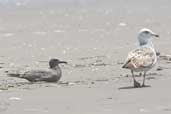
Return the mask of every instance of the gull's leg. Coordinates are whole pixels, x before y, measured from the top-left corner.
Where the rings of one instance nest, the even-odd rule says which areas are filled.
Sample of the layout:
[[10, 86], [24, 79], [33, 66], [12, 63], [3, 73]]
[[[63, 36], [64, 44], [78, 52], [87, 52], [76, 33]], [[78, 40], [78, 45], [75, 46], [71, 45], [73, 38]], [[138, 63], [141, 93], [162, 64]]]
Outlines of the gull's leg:
[[144, 72], [143, 76], [143, 80], [142, 87], [145, 87], [145, 82], [146, 72]]
[[142, 76], [142, 72], [140, 72], [139, 75], [140, 78]]
[[134, 87], [136, 87], [136, 88], [141, 86], [140, 83], [135, 80], [135, 76], [134, 75], [133, 70], [131, 70], [132, 76], [133, 77]]

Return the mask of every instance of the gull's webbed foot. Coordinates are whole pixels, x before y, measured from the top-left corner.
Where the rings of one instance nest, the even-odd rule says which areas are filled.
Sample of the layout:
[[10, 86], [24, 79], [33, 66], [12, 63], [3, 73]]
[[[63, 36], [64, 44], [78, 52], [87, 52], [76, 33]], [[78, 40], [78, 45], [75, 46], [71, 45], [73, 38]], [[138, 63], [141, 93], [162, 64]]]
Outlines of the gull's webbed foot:
[[134, 82], [134, 87], [137, 88], [141, 87], [141, 84], [139, 82], [135, 81]]

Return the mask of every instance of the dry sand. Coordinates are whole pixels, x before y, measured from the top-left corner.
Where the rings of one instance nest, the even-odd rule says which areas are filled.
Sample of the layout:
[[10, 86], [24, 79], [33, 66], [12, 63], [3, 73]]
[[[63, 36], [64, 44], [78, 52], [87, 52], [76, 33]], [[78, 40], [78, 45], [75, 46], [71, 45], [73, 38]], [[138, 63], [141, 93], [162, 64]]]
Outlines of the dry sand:
[[[52, 7], [46, 3], [38, 8], [33, 4], [34, 8], [30, 8], [32, 5], [25, 7], [18, 3], [18, 8], [5, 8], [1, 7], [0, 22], [0, 78], [0, 114], [47, 114], [115, 114], [141, 114], [145, 113], [150, 114], [171, 114], [171, 93], [169, 87], [171, 87], [171, 55], [170, 35], [171, 25], [170, 21], [171, 17], [168, 13], [170, 10], [170, 0], [151, 0], [147, 2], [146, 0], [141, 1], [131, 0], [133, 1], [113, 0], [108, 1], [102, 0], [98, 2], [94, 0], [92, 5], [90, 1], [87, 4], [82, 1], [80, 7], [76, 7], [71, 4], [68, 6]], [[130, 71], [122, 69], [121, 67], [129, 51], [137, 46], [137, 33], [143, 26], [151, 29], [155, 32], [160, 34], [160, 39], [154, 39], [154, 43], [157, 51], [161, 53], [156, 66], [148, 73], [147, 80], [149, 87], [141, 88], [133, 88], [132, 80], [130, 75]], [[39, 68], [46, 68], [48, 60], [53, 57], [68, 61], [68, 65], [61, 66], [63, 73], [63, 77], [59, 83], [36, 83], [32, 84], [23, 79], [7, 77], [5, 71], [21, 70]], [[142, 81], [142, 77], [137, 77], [138, 81]]]

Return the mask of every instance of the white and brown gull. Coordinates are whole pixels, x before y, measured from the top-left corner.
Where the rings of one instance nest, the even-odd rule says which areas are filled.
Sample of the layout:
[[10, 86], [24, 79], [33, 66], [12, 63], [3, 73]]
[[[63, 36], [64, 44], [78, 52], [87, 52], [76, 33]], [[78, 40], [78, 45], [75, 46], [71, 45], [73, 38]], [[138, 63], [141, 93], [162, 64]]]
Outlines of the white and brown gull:
[[[156, 52], [154, 48], [153, 44], [151, 40], [154, 37], [159, 37], [159, 35], [146, 28], [142, 28], [144, 29], [141, 29], [138, 35], [139, 46], [140, 47], [128, 53], [128, 56], [122, 68], [130, 69], [132, 74], [134, 85], [134, 87], [144, 87], [145, 85], [145, 79], [147, 71], [148, 71], [152, 68], [153, 68], [157, 61], [157, 57]], [[135, 79], [134, 72], [140, 72], [140, 74], [143, 73], [143, 80], [142, 85]]]

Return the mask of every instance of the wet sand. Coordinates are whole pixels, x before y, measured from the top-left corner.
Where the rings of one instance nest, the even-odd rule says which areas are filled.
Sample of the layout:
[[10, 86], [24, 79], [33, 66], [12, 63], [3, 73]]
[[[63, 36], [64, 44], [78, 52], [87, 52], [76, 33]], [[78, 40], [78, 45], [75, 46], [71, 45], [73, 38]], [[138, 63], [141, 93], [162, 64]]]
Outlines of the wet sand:
[[[90, 114], [98, 113], [102, 114], [107, 113], [111, 114], [115, 112], [121, 114], [134, 113], [132, 114], [147, 113], [151, 114], [160, 113], [164, 114], [167, 113], [169, 114], [171, 109], [170, 92], [168, 92], [168, 88], [170, 85], [170, 80], [165, 79], [163, 80], [148, 81], [152, 86], [152, 87], [133, 89], [135, 88], [123, 89], [118, 90], [119, 86], [114, 82], [103, 83], [97, 82], [93, 84], [83, 85], [84, 84], [79, 85], [67, 86], [68, 87], [62, 86], [40, 88], [31, 90], [17, 90], [1, 92], [1, 113], [5, 114], [14, 113], [23, 113], [27, 114], [31, 113], [35, 114], [48, 113], [53, 114], [58, 113], [73, 114], [77, 113]], [[126, 86], [130, 85], [127, 82]]]
[[[170, 9], [169, 1], [158, 0], [158, 1], [153, 0], [149, 1], [147, 5], [145, 0], [140, 2], [134, 0], [130, 2], [125, 2], [121, 0], [108, 2], [103, 1], [89, 5], [77, 7], [51, 7], [47, 5], [47, 7], [39, 8], [20, 7], [16, 9], [5, 9], [1, 10], [0, 19], [0, 84], [0, 114], [28, 114], [26, 113], [40, 114], [44, 113], [53, 114], [59, 113], [66, 114], [111, 114], [115, 113], [120, 114], [139, 114], [143, 113], [154, 114], [169, 114], [171, 111], [171, 92], [168, 90], [171, 85], [171, 63], [170, 36], [171, 24], [170, 22], [171, 16], [167, 14]], [[148, 87], [142, 88], [132, 88], [133, 85], [130, 71], [122, 69], [121, 67], [129, 51], [137, 47], [137, 32], [144, 27], [149, 28], [160, 35], [160, 38], [153, 40], [156, 48], [161, 54], [158, 58], [157, 64], [152, 70], [148, 72], [147, 81]], [[8, 77], [5, 72], [10, 72], [18, 70], [22, 72], [28, 69], [42, 69], [47, 68], [49, 58], [58, 58], [62, 60], [68, 61], [69, 65], [62, 65], [63, 76], [59, 83], [46, 83], [42, 82], [33, 84], [23, 79]], [[142, 81], [142, 77], [136, 77], [138, 81]], [[155, 1], [155, 4], [152, 8], [151, 6]]]

